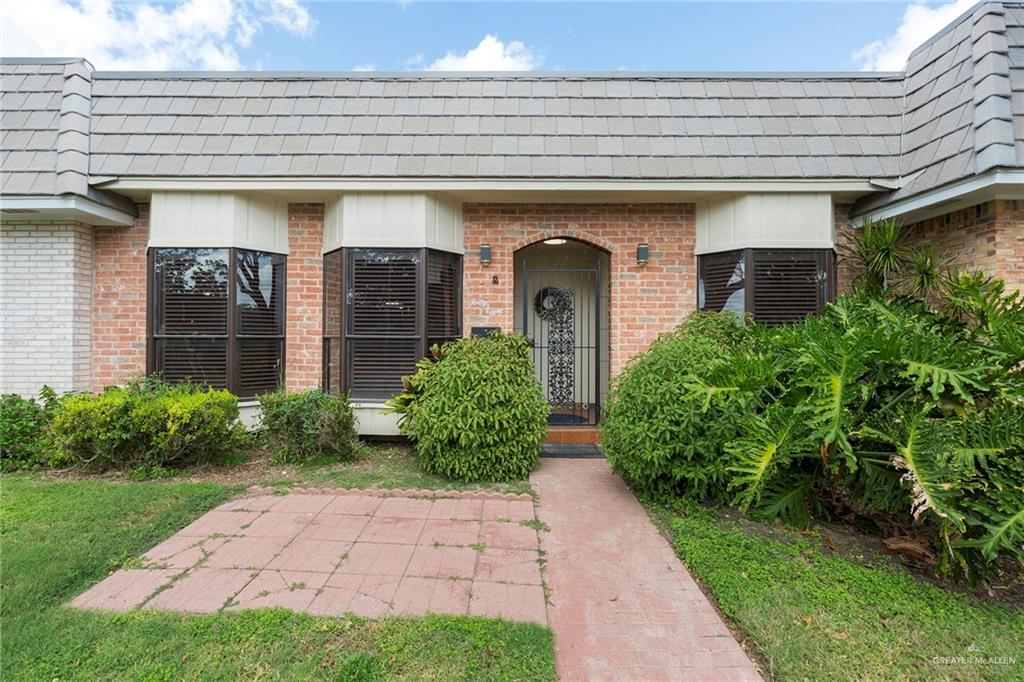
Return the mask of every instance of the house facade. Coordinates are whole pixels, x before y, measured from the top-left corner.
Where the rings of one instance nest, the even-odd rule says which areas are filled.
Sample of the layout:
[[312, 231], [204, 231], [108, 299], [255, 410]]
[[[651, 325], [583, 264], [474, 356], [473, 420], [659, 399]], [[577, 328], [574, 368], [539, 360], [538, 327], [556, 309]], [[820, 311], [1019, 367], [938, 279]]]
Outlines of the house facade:
[[245, 400], [279, 386], [351, 392], [363, 434], [394, 434], [395, 423], [379, 409], [433, 343], [498, 329], [523, 333], [534, 340], [534, 360], [558, 425], [593, 425], [610, 380], [638, 352], [696, 308], [746, 311], [767, 322], [790, 321], [816, 311], [853, 280], [835, 252], [863, 220], [896, 217], [911, 227], [913, 238], [951, 253], [962, 266], [1005, 278], [1010, 288], [1024, 289], [1024, 4], [983, 2], [915, 51], [904, 71], [891, 73], [464, 73], [132, 73], [95, 71], [84, 59], [6, 59], [0, 83], [0, 391], [33, 395], [46, 383], [60, 391], [97, 390], [152, 372], [228, 388]]

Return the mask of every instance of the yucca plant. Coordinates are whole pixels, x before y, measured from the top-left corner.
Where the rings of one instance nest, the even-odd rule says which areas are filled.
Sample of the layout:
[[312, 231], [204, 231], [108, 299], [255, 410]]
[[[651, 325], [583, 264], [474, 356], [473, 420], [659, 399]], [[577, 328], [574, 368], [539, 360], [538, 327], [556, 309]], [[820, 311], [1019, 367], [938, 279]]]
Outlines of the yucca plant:
[[853, 261], [858, 273], [858, 283], [871, 292], [877, 294], [887, 291], [898, 275], [906, 266], [910, 258], [910, 253], [906, 244], [908, 231], [900, 222], [894, 219], [865, 222], [854, 235], [852, 244], [842, 249], [841, 257]]

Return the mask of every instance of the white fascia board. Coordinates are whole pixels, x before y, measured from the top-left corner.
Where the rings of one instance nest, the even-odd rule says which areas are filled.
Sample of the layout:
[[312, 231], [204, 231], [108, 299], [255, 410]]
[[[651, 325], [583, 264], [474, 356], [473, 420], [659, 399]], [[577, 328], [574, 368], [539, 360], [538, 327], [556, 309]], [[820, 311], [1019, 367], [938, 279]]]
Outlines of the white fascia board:
[[866, 222], [909, 216], [914, 216], [915, 220], [922, 220], [954, 211], [979, 202], [1000, 198], [1024, 198], [1024, 170], [993, 170], [977, 176], [971, 177], [931, 191], [855, 216], [853, 223], [858, 226]]
[[74, 196], [41, 196], [26, 195], [22, 196], [0, 196], [0, 214], [9, 211], [18, 211], [4, 216], [8, 220], [22, 220], [71, 221], [94, 225], [105, 225], [132, 226], [135, 221], [135, 215], [104, 205], [84, 197]]
[[188, 177], [176, 178], [138, 177], [119, 179], [97, 184], [114, 191], [302, 191], [306, 192], [411, 191], [510, 191], [590, 191], [597, 192], [620, 191], [662, 193], [742, 192], [818, 192], [870, 193], [880, 191], [880, 187], [868, 180], [861, 179], [783, 180], [637, 180], [443, 179], [402, 178], [386, 179], [260, 178], [251, 179]]

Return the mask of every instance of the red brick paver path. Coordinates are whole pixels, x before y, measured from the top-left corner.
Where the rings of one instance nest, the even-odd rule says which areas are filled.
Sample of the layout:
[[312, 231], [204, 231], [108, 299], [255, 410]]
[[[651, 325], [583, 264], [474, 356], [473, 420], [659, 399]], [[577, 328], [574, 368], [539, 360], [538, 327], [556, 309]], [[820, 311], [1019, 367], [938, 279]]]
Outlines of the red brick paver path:
[[255, 495], [227, 503], [201, 517], [139, 558], [140, 567], [119, 570], [72, 601], [73, 606], [121, 611], [146, 608], [204, 612], [276, 606], [325, 615], [352, 613], [363, 616], [418, 615], [429, 612], [479, 615], [546, 624], [546, 607], [541, 577], [537, 530], [522, 523], [535, 519], [533, 500], [479, 494], [445, 497], [374, 494], [352, 491], [342, 494]]
[[631, 493], [603, 459], [545, 459], [530, 479], [538, 494], [538, 517], [550, 527], [550, 532], [541, 532], [541, 547], [546, 553], [545, 576], [549, 590], [548, 617], [555, 636], [557, 669], [560, 680], [716, 680], [761, 680], [756, 670], [717, 613]]

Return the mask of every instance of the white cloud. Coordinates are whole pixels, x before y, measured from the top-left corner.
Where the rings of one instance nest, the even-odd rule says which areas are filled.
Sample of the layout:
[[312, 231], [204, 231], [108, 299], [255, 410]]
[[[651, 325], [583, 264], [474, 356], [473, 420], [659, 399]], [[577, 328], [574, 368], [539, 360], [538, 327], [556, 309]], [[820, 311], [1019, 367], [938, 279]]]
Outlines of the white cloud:
[[361, 64], [357, 64], [350, 69], [355, 72], [367, 72], [376, 70], [374, 64], [370, 63], [365, 63]]
[[432, 62], [426, 69], [436, 71], [527, 71], [537, 69], [544, 60], [531, 49], [519, 41], [504, 43], [492, 34], [486, 34], [477, 46], [460, 55], [450, 50], [444, 56]]
[[257, 7], [263, 6], [263, 13], [267, 22], [294, 34], [304, 36], [310, 36], [315, 28], [316, 23], [312, 18], [307, 9], [294, 0], [273, 0], [269, 2], [259, 3]]
[[896, 30], [892, 34], [863, 46], [852, 53], [852, 58], [861, 64], [862, 71], [899, 71], [903, 69], [911, 52], [952, 21], [976, 4], [976, 0], [957, 0], [948, 4], [932, 5], [927, 4], [922, 0], [918, 0], [907, 7]]
[[189, 0], [170, 5], [156, 2], [116, 3], [109, 0], [88, 0], [74, 4], [66, 0], [33, 0], [29, 2], [8, 2], [0, 14], [0, 50], [5, 57], [85, 57], [98, 69], [123, 70], [153, 70], [186, 69], [230, 70], [243, 67], [237, 50], [251, 46], [254, 37], [266, 25], [303, 37], [311, 35], [316, 25], [307, 9], [294, 0], [266, 0], [246, 4], [237, 0]]

